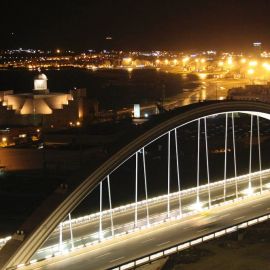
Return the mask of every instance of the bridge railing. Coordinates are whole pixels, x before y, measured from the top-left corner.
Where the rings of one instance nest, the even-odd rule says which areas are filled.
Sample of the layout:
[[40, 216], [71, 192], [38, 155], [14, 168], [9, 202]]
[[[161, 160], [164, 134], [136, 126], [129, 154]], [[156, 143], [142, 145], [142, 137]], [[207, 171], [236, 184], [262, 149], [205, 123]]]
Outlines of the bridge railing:
[[[265, 174], [270, 173], [270, 169], [266, 169], [264, 170], [255, 172], [248, 174], [242, 175], [224, 180], [217, 181], [212, 183], [198, 186], [200, 192], [216, 186], [220, 186], [224, 184], [224, 182], [229, 183], [227, 184], [233, 183], [236, 181], [239, 183], [243, 182], [250, 174], [253, 177]], [[91, 222], [97, 220], [100, 216], [100, 211], [95, 213], [76, 218], [71, 220], [72, 226], [81, 225], [81, 224]], [[109, 209], [102, 211], [102, 218], [109, 217], [111, 212], [114, 214], [119, 213], [125, 212], [129, 209], [135, 209], [136, 203], [130, 203], [128, 204], [119, 206], [111, 210]], [[136, 207], [142, 207], [148, 204], [149, 205], [164, 201], [168, 199], [168, 195], [167, 194], [144, 200], [138, 202]], [[186, 189], [179, 192], [174, 192], [169, 195], [171, 199], [186, 195], [195, 193], [197, 190], [197, 186], [192, 188]], [[62, 222], [62, 228], [69, 228], [70, 222], [69, 220]], [[58, 226], [55, 231], [59, 231], [59, 226]]]
[[[151, 226], [155, 226], [171, 220], [178, 220], [195, 214], [204, 209], [209, 209], [208, 203], [200, 210], [190, 210], [189, 205], [182, 208], [182, 214], [180, 215], [179, 209], [171, 210], [169, 219], [166, 212], [149, 216], [148, 218], [143, 218], [137, 221], [136, 227], [134, 221], [125, 223], [117, 226], [114, 226], [112, 235], [111, 227], [103, 230], [102, 231], [102, 239], [99, 238], [99, 232], [91, 233], [85, 236], [74, 238], [71, 243], [71, 239], [62, 242], [60, 251], [58, 243], [39, 249], [33, 257], [33, 259], [39, 259], [56, 256], [64, 252], [62, 250], [71, 250], [78, 247], [93, 245], [110, 239], [137, 231]], [[228, 203], [239, 201], [249, 196], [244, 194], [235, 198], [233, 197], [224, 202], [222, 197], [211, 200], [211, 208], [218, 207]], [[90, 215], [81, 218], [73, 220], [73, 227], [82, 225], [88, 222], [92, 222], [95, 217], [91, 220], [88, 219]], [[228, 185], [235, 182], [236, 180], [240, 183], [246, 180], [249, 174], [245, 174], [237, 177], [238, 178], [230, 178], [225, 180]], [[147, 200], [152, 204], [159, 203], [167, 200], [168, 196], [167, 195], [163, 195]], [[117, 208], [118, 213], [127, 211], [133, 208], [135, 204], [129, 204]], [[194, 194], [198, 190], [195, 188], [185, 190], [181, 191], [181, 196], [186, 196]], [[210, 184], [211, 188], [215, 189], [217, 187], [224, 185], [224, 179]], [[251, 177], [262, 175], [269, 173], [270, 169], [252, 173]], [[207, 191], [208, 189], [208, 184], [200, 186], [200, 192]], [[179, 198], [179, 192], [171, 193], [171, 198]], [[138, 203], [138, 207], [143, 207], [146, 203], [146, 199]], [[69, 229], [69, 221], [65, 222], [66, 229]], [[105, 213], [109, 212], [105, 210], [102, 214], [102, 218], [105, 218]], [[94, 213], [99, 216], [100, 218], [100, 213]]]
[[[130, 229], [128, 230], [119, 228], [120, 230], [113, 236], [108, 237], [101, 240], [89, 240], [88, 241], [89, 237], [80, 238], [78, 239], [79, 245], [72, 248], [70, 242], [63, 243], [65, 248], [63, 251], [59, 251], [58, 246], [59, 245], [55, 245], [51, 247], [45, 248], [43, 251], [41, 248], [40, 252], [48, 252], [48, 255], [42, 257], [42, 259], [36, 257], [31, 260], [29, 264], [37, 263], [35, 262], [46, 260], [64, 254], [83, 248], [96, 245], [97, 244], [114, 238], [118, 238], [131, 233], [145, 229], [149, 227], [152, 228], [169, 221], [180, 220], [183, 216], [180, 216], [178, 211], [176, 210], [174, 215], [168, 218], [163, 212], [162, 215], [157, 215], [153, 217], [153, 221], [149, 226], [146, 219], [141, 220], [140, 226], [134, 229], [134, 223], [129, 223]], [[214, 205], [210, 208], [215, 208], [239, 202], [245, 199], [258, 196], [269, 193], [270, 190], [264, 190], [262, 193], [258, 192], [251, 195], [247, 195], [224, 202], [224, 201]], [[184, 214], [184, 218], [185, 217], [191, 216], [196, 214], [204, 210], [210, 209], [206, 207], [200, 210], [195, 210]], [[244, 229], [244, 224], [247, 224], [249, 226], [256, 223], [255, 221], [248, 221], [248, 223], [239, 223]], [[221, 236], [224, 229], [215, 233]], [[260, 216], [260, 221], [266, 220], [261, 218]], [[128, 268], [120, 268], [123, 269], [130, 269]]]
[[[100, 216], [100, 211], [95, 213], [76, 218], [71, 220], [72, 226], [79, 226], [85, 223], [88, 223], [97, 220]], [[137, 205], [138, 208], [145, 206], [146, 204], [150, 205], [167, 200], [168, 195], [166, 194], [138, 202]], [[218, 186], [223, 185], [226, 180], [226, 183], [231, 183], [237, 180], [240, 184], [244, 179], [250, 175], [248, 174], [243, 175], [225, 180], [217, 181], [209, 184], [210, 187]], [[177, 198], [180, 196], [184, 196], [195, 193], [198, 189], [196, 187], [188, 189], [179, 192], [175, 192], [170, 194], [171, 199]], [[126, 211], [129, 209], [134, 209], [136, 204], [131, 202], [130, 204], [122, 205], [118, 207], [111, 209], [113, 214], [121, 213]], [[0, 239], [0, 250], [11, 238], [11, 236], [7, 236], [7, 237]], [[262, 175], [270, 172], [270, 169], [260, 171], [251, 173], [251, 177], [257, 176], [261, 174]], [[63, 229], [69, 229], [70, 224], [69, 220], [62, 222]], [[101, 213], [103, 218], [109, 217], [111, 210], [106, 210]], [[199, 191], [203, 191], [208, 189], [208, 184], [199, 186]], [[55, 232], [59, 231], [59, 225], [55, 230]], [[128, 224], [127, 228], [131, 229], [129, 225]]]
[[195, 238], [189, 241], [161, 250], [143, 257], [141, 257], [135, 260], [130, 261], [124, 264], [121, 264], [110, 269], [113, 270], [124, 270], [133, 269], [136, 267], [151, 263], [165, 257], [167, 257], [172, 254], [179, 252], [188, 248], [210, 240], [212, 240], [234, 232], [241, 229], [263, 222], [270, 219], [270, 214], [267, 214], [254, 219], [251, 219], [245, 222], [239, 223], [232, 226], [228, 228], [224, 228], [207, 235], [200, 237]]

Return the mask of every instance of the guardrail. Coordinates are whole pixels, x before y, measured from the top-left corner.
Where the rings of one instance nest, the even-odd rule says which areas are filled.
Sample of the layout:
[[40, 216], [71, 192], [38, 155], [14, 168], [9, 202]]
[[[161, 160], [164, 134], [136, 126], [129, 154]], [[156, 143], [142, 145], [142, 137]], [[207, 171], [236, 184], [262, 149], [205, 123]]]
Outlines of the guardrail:
[[[92, 214], [87, 215], [77, 218], [71, 220], [72, 226], [79, 226], [85, 223], [91, 222], [95, 220], [99, 219], [101, 213], [97, 212]], [[249, 174], [245, 174], [234, 178], [230, 178], [226, 180], [222, 180], [210, 183], [209, 187], [217, 187], [224, 184], [224, 182], [231, 183], [237, 181], [239, 183], [244, 182], [245, 178], [249, 176]], [[168, 199], [168, 195], [166, 194], [138, 202], [137, 205], [138, 208], [145, 206], [146, 204], [150, 205], [164, 201]], [[177, 198], [180, 196], [185, 196], [190, 195], [197, 192], [197, 188], [196, 187], [184, 190], [178, 192], [170, 193], [169, 197], [172, 199]], [[136, 204], [137, 203], [131, 203], [129, 204], [123, 205], [112, 209], [112, 214], [121, 213], [130, 209], [134, 209]], [[267, 170], [259, 171], [251, 173], [251, 177], [257, 176], [261, 174], [262, 175], [269, 173], [270, 169], [265, 169]], [[11, 236], [7, 236], [7, 237], [0, 239], [0, 250], [11, 238]], [[109, 217], [111, 213], [111, 210], [102, 211], [102, 218]], [[69, 229], [69, 220], [62, 222], [63, 229]], [[199, 192], [203, 191], [208, 189], [208, 184], [199, 186]], [[59, 232], [59, 226], [53, 231], [55, 232]]]
[[[170, 217], [167, 216], [167, 211], [159, 214], [153, 215], [149, 217], [149, 225], [147, 218], [143, 218], [138, 220], [136, 229], [135, 227], [135, 223], [133, 222], [126, 223], [122, 225], [114, 226], [114, 237], [111, 233], [111, 229], [107, 229], [102, 231], [103, 235], [111, 235], [106, 237], [102, 240], [92, 240], [99, 237], [99, 233], [97, 232], [91, 234], [85, 237], [81, 237], [74, 240], [73, 245], [76, 246], [88, 245], [93, 245], [106, 240], [129, 233], [132, 233], [138, 230], [157, 225], [172, 220], [178, 220], [198, 213], [203, 210], [210, 209], [207, 207], [205, 207], [200, 210], [195, 210], [184, 213], [180, 216], [178, 209], [170, 211]], [[55, 244], [55, 245], [47, 247], [42, 248], [38, 250], [34, 259], [39, 259], [41, 253], [47, 253], [50, 251], [51, 254], [59, 254], [59, 244]], [[63, 241], [62, 246], [63, 250], [72, 248], [71, 240], [66, 240], [68, 241]], [[222, 196], [220, 199], [212, 200], [212, 208], [217, 207], [213, 203], [214, 202], [224, 198]], [[217, 206], [224, 204], [231, 201], [228, 201], [217, 204]], [[181, 210], [184, 211], [185, 209], [189, 210], [189, 206], [187, 206]], [[243, 200], [240, 198], [238, 198], [238, 201]]]
[[[167, 212], [160, 213], [155, 215], [149, 216], [149, 219], [145, 218], [138, 220], [136, 228], [134, 222], [125, 223], [114, 227], [113, 234], [109, 228], [102, 231], [103, 239], [99, 239], [99, 232], [95, 232], [86, 236], [74, 239], [72, 246], [71, 240], [63, 241], [61, 246], [61, 250], [70, 249], [74, 246], [81, 246], [86, 244], [89, 245], [93, 245], [100, 242], [105, 241], [114, 237], [128, 233], [131, 233], [142, 228], [153, 226], [162, 223], [166, 222], [172, 219], [178, 220], [197, 213], [201, 210], [195, 210], [191, 211], [188, 206], [182, 208], [182, 214], [181, 216], [178, 209], [170, 211], [170, 217], [167, 216]], [[43, 254], [51, 253], [53, 257], [55, 254], [59, 254], [59, 244], [55, 244], [50, 246], [39, 249], [33, 259], [41, 259]], [[217, 207], [228, 203], [232, 203], [243, 199], [251, 195], [248, 195], [228, 200], [223, 203], [223, 196], [214, 200], [211, 200], [211, 208]], [[246, 175], [238, 177], [245, 179]], [[185, 213], [184, 213], [186, 209], [190, 211]], [[222, 203], [215, 203], [221, 201], [222, 199]], [[208, 203], [207, 207], [202, 209], [208, 209]], [[258, 174], [258, 172], [255, 172], [254, 175]], [[167, 198], [167, 196], [163, 196], [161, 197]], [[44, 258], [48, 255], [43, 255]], [[232, 179], [235, 181], [235, 178]], [[207, 188], [207, 185], [204, 186]], [[216, 185], [219, 186], [220, 184]], [[231, 181], [231, 179], [228, 180]]]
[[231, 233], [235, 232], [240, 229], [246, 228], [248, 227], [267, 220], [270, 219], [270, 213], [251, 220], [241, 223], [239, 223], [231, 227], [222, 229], [202, 237], [195, 238], [189, 241], [170, 247], [148, 255], [128, 262], [124, 264], [119, 265], [109, 269], [114, 270], [124, 270], [133, 269], [136, 267], [151, 263], [162, 258], [167, 257], [172, 254], [189, 248], [189, 247], [197, 245], [204, 242], [218, 238]]
[[[100, 211], [92, 214], [73, 219], [71, 220], [72, 226], [80, 225], [84, 223], [88, 223], [90, 221], [98, 220], [100, 216]], [[123, 212], [129, 209], [135, 209], [136, 203], [129, 203], [131, 204], [122, 205], [111, 210], [109, 209], [101, 212], [103, 218], [110, 216], [111, 212], [114, 214]], [[214, 182], [209, 184], [209, 187], [216, 187], [224, 185], [225, 182], [229, 184], [238, 181], [238, 183], [244, 182], [245, 178], [249, 177], [249, 174], [245, 174], [240, 176]], [[147, 204], [149, 205], [167, 200], [169, 195], [166, 194], [138, 202], [137, 201], [137, 208], [142, 207]], [[186, 189], [179, 192], [170, 193], [169, 197], [172, 199], [180, 196], [184, 196], [192, 194], [198, 191], [197, 190], [197, 187]], [[270, 168], [265, 170], [259, 171], [251, 173], [251, 177], [257, 176], [265, 174], [270, 173]], [[70, 223], [68, 219], [67, 221], [62, 222], [62, 228], [69, 228]], [[208, 189], [208, 184], [199, 186], [199, 192], [203, 191]], [[54, 230], [59, 232], [59, 226]]]

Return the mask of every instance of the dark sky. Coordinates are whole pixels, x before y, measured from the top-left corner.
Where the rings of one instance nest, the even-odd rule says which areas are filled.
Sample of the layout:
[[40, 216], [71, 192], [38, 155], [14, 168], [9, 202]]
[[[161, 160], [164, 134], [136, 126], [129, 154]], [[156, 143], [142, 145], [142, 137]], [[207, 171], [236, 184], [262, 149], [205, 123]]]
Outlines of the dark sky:
[[[270, 0], [142, 0], [42, 0], [0, 0], [0, 48], [13, 47], [49, 48], [76, 49], [104, 48], [108, 47], [120, 49], [209, 49], [213, 48], [220, 49], [247, 49], [253, 41], [261, 40], [266, 48], [270, 47]], [[104, 39], [109, 35], [113, 37], [112, 42]]]

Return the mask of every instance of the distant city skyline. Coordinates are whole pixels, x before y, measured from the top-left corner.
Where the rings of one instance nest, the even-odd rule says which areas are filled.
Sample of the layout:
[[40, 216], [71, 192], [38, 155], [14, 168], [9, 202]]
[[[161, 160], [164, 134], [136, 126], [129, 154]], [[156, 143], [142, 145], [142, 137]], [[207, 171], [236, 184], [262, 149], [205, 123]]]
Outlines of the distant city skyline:
[[140, 50], [161, 49], [176, 50], [199, 49], [211, 49], [245, 50], [250, 48], [253, 42], [260, 41], [266, 49], [270, 47], [270, 34], [268, 28], [270, 21], [269, 13], [270, 1], [266, 0], [253, 1], [249, 0], [238, 0], [216, 1], [212, 0], [166, 1], [155, 1], [151, 0], [145, 1], [123, 0], [77, 1], [24, 1], [12, 0], [10, 1], [1, 1], [0, 6], [2, 13], [0, 20], [1, 49], [10, 48], [28, 47], [45, 49], [52, 48], [82, 50], [90, 48], [97, 49], [129, 49]]

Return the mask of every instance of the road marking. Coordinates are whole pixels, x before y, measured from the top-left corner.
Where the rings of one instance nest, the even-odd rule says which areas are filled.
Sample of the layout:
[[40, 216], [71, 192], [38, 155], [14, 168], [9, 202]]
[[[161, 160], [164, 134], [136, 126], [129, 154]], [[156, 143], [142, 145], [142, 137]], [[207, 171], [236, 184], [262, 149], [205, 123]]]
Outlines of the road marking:
[[223, 218], [228, 216], [232, 213], [228, 213], [220, 216], [216, 216], [219, 218]]
[[151, 239], [147, 239], [141, 243], [145, 243], [153, 240], [155, 238], [149, 238]]
[[106, 253], [102, 255], [97, 256], [96, 258], [100, 258], [105, 256], [111, 254], [111, 252], [107, 252], [109, 253]]
[[121, 257], [120, 257], [116, 259], [110, 261], [110, 262], [114, 262], [122, 259], [126, 257], [123, 256]]
[[258, 205], [253, 205], [252, 208], [255, 208], [262, 205], [263, 204], [256, 204]]
[[208, 230], [208, 228], [205, 228], [200, 230], [197, 232], [202, 232]]
[[239, 220], [240, 219], [245, 218], [245, 216], [241, 216], [241, 217], [236, 218], [233, 220]]
[[161, 243], [156, 246], [161, 246], [166, 244], [172, 241], [167, 241], [162, 243]]

